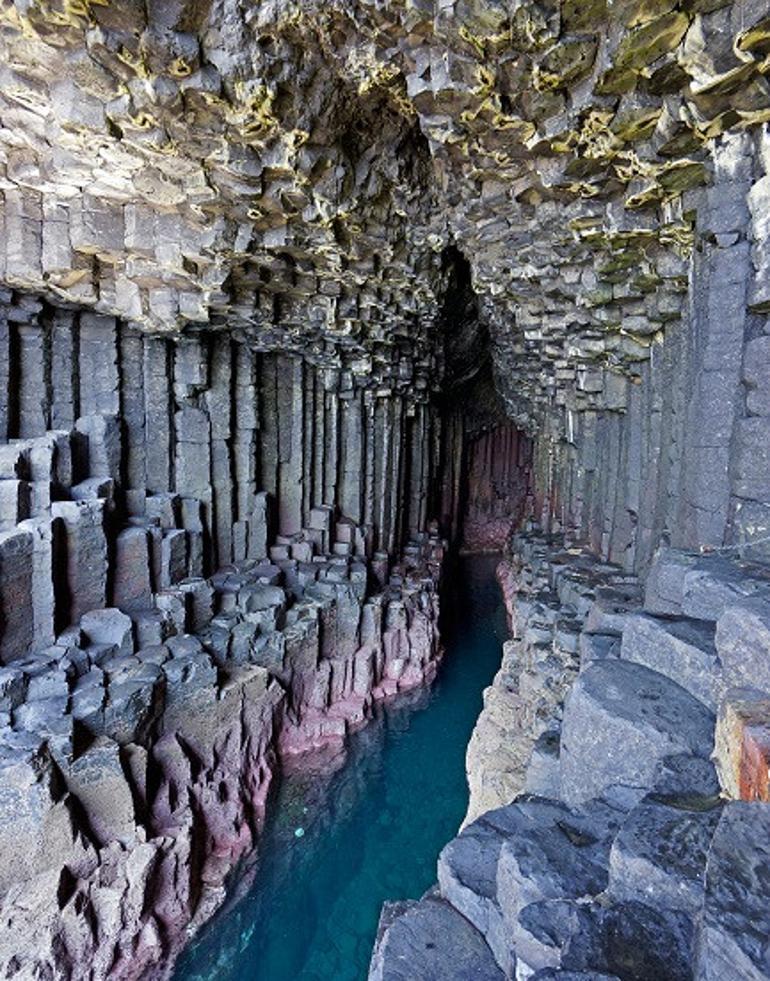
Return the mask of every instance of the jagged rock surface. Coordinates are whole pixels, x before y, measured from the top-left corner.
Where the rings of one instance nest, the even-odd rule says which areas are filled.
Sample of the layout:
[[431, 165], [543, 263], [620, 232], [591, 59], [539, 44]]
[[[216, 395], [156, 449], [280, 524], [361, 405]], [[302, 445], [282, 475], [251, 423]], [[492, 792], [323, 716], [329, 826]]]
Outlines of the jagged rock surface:
[[[468, 754], [471, 803], [464, 830], [442, 851], [438, 864], [438, 895], [477, 928], [505, 978], [723, 979], [768, 978], [763, 921], [770, 894], [760, 872], [768, 846], [767, 695], [756, 689], [732, 688], [735, 662], [720, 659], [727, 637], [756, 638], [764, 621], [767, 585], [764, 567], [662, 549], [649, 574], [644, 604], [638, 583], [584, 551], [538, 534], [519, 534], [499, 572], [515, 639], [508, 643], [503, 666], [488, 694]], [[558, 633], [563, 616], [570, 616], [574, 631], [571, 655]], [[385, 924], [378, 955], [388, 968], [388, 934], [397, 930], [398, 919]], [[425, 934], [410, 937], [416, 950]]]
[[[86, 957], [96, 973], [141, 971], [207, 902], [199, 897], [252, 837], [275, 743], [286, 753], [339, 736], [373, 698], [430, 676], [437, 653], [432, 518], [459, 544], [496, 545], [523, 516], [586, 547], [552, 556], [545, 541], [517, 543], [523, 564], [504, 573], [515, 631], [470, 750], [473, 815], [525, 791], [567, 800], [573, 820], [617, 779], [631, 783], [620, 809], [640, 808], [669, 752], [709, 753], [704, 733], [716, 709], [716, 758], [726, 795], [767, 801], [768, 723], [767, 570], [731, 560], [770, 558], [770, 330], [769, 0], [302, 0], [152, 0], [0, 0], [0, 709], [8, 752], [7, 814], [18, 812], [28, 849], [7, 856], [6, 922], [31, 935], [30, 963], [65, 965]], [[620, 896], [609, 906], [558, 895], [502, 903], [532, 967], [594, 975], [660, 975], [659, 950], [669, 951], [672, 976], [687, 972], [693, 942], [702, 976], [724, 969], [714, 954], [748, 926], [723, 915], [730, 900], [718, 851], [696, 939], [690, 911]], [[570, 711], [631, 739], [653, 734], [654, 751], [633, 764], [609, 741], [593, 775]], [[637, 697], [622, 724], [608, 693], [654, 675], [655, 725]], [[208, 705], [188, 740], [172, 706], [191, 689]], [[196, 818], [169, 825], [192, 792], [212, 823], [201, 847]], [[157, 867], [169, 905], [148, 920], [141, 898]], [[75, 856], [54, 885], [40, 836]], [[756, 943], [736, 943], [731, 962], [759, 971]], [[754, 883], [763, 857], [760, 826], [743, 882]], [[224, 786], [248, 786], [209, 807], [222, 757]], [[254, 718], [219, 717], [223, 704], [252, 706]], [[19, 893], [15, 862], [40, 888]], [[616, 860], [630, 862], [636, 816]], [[411, 913], [415, 923], [439, 915], [429, 903]], [[705, 547], [729, 550], [724, 559], [696, 554]], [[485, 745], [498, 759], [478, 769]]]
[[[513, 537], [512, 555], [498, 566], [498, 578], [505, 597], [513, 639], [504, 643], [502, 665], [492, 685], [484, 692], [484, 707], [469, 743], [466, 767], [471, 795], [466, 822], [507, 803], [522, 791], [544, 794], [559, 793], [559, 732], [564, 700], [581, 666], [595, 656], [618, 656], [620, 645], [619, 633], [626, 614], [641, 602], [637, 578], [596, 559], [588, 550], [576, 548], [555, 552], [548, 539], [519, 535]], [[596, 629], [607, 633], [580, 632], [589, 617]]]
[[[37, 294], [56, 310], [86, 309], [156, 334], [213, 326], [265, 349], [298, 352], [387, 392], [410, 384], [433, 387], [449, 352], [436, 350], [434, 327], [455, 271], [454, 252], [466, 256], [478, 317], [454, 353], [474, 356], [481, 337], [490, 340], [496, 381], [515, 425], [536, 437], [537, 509], [625, 568], [646, 566], [666, 533], [677, 548], [756, 540], [754, 555], [768, 555], [767, 400], [762, 396], [768, 361], [767, 121], [769, 116], [767, 0], [669, 0], [609, 3], [363, 0], [250, 3], [240, 0], [142, 4], [4, 1], [0, 10], [2, 127], [0, 133], [1, 282], [23, 295]], [[0, 346], [36, 346], [36, 334], [10, 319]], [[36, 380], [23, 378], [22, 403], [33, 412]]]
[[378, 401], [334, 369], [328, 374], [293, 356], [263, 355], [223, 334], [172, 339], [144, 338], [118, 320], [86, 313], [49, 316], [41, 303], [21, 300], [6, 307], [30, 345], [14, 349], [10, 368], [22, 378], [21, 399], [6, 401], [20, 435], [0, 447], [0, 785], [0, 967], [27, 977], [96, 978], [164, 975], [184, 938], [223, 900], [225, 875], [256, 842], [276, 757], [342, 741], [350, 726], [364, 722], [372, 701], [432, 680], [440, 654], [437, 589], [444, 546], [426, 529], [431, 469], [438, 465], [430, 434], [436, 416], [419, 393]]
[[239, 857], [255, 845], [277, 754], [296, 753], [343, 740], [349, 726], [363, 723], [372, 700], [431, 680], [440, 654], [436, 589], [442, 545], [428, 539], [409, 549], [382, 592], [368, 592], [364, 564], [342, 556], [318, 556], [303, 585], [292, 583], [292, 561], [248, 562], [222, 570], [207, 584], [217, 613], [196, 633], [186, 633], [165, 614], [152, 621], [160, 632], [154, 644], [140, 644], [130, 617], [110, 608], [87, 613], [46, 652], [14, 661], [2, 671], [9, 706], [0, 737], [0, 854], [2, 858], [0, 960], [3, 971], [30, 977], [102, 978], [164, 975], [188, 932], [210, 915], [224, 896], [224, 879]]

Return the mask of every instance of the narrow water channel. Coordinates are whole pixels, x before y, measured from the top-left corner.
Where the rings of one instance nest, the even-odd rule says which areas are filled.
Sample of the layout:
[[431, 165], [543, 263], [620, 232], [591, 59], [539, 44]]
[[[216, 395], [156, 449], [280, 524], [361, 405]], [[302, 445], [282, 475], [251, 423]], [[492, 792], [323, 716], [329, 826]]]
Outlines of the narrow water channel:
[[437, 853], [455, 835], [468, 806], [464, 762], [467, 744], [482, 704], [482, 693], [499, 667], [506, 627], [501, 595], [494, 577], [495, 557], [473, 557], [460, 560], [450, 569], [442, 603], [446, 657], [434, 688], [399, 697], [379, 711], [376, 720], [351, 738], [346, 755], [315, 760], [284, 774], [272, 803], [250, 889], [242, 888], [197, 937], [179, 962], [174, 981], [365, 981], [381, 905], [387, 899], [419, 898], [435, 881]]

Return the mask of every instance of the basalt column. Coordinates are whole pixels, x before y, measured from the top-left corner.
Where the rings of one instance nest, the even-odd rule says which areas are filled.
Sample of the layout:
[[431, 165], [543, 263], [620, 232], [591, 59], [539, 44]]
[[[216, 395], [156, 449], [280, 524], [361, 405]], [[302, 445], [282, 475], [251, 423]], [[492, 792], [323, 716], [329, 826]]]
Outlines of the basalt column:
[[8, 379], [0, 401], [0, 972], [68, 978], [135, 978], [167, 971], [185, 935], [221, 902], [228, 870], [256, 844], [277, 757], [343, 743], [350, 728], [365, 723], [375, 700], [431, 681], [440, 660], [437, 593], [444, 547], [430, 523], [429, 493], [438, 469], [439, 417], [428, 386], [372, 386], [340, 357], [333, 363], [293, 353], [260, 350], [232, 332], [199, 329], [164, 337], [142, 333], [118, 318], [54, 305], [32, 294], [6, 291], [0, 298], [0, 322]]
[[[7, 294], [2, 310], [10, 373], [19, 383], [4, 388], [2, 465], [2, 658], [6, 663], [31, 652], [89, 610], [115, 605], [141, 619], [157, 597], [166, 605], [178, 602], [195, 609], [187, 625], [200, 625], [209, 606], [203, 579], [227, 563], [265, 560], [272, 546], [297, 559], [309, 561], [314, 549], [377, 559], [382, 570], [411, 536], [425, 529], [437, 418], [432, 404], [399, 394], [379, 395], [354, 384], [340, 370], [317, 368], [297, 355], [261, 354], [223, 333], [197, 332], [175, 339], [142, 336], [114, 318], [50, 307], [33, 297]], [[335, 524], [349, 521], [349, 533], [335, 544]]]
[[503, 423], [470, 439], [466, 449], [466, 478], [465, 499], [462, 520], [461, 546], [472, 551], [501, 551], [508, 541], [512, 532], [524, 518], [531, 503], [529, 492], [530, 483], [531, 441], [510, 423]]

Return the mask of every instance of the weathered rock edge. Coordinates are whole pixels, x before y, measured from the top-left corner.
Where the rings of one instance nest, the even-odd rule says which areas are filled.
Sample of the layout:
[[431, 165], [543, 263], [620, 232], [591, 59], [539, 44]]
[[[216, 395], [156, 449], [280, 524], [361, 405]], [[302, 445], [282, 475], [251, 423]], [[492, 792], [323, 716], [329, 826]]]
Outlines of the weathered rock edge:
[[[761, 874], [770, 852], [770, 808], [767, 803], [767, 692], [746, 686], [744, 649], [753, 651], [755, 683], [761, 683], [763, 666], [770, 657], [770, 581], [765, 568], [716, 556], [660, 550], [643, 585], [578, 548], [532, 533], [514, 537], [513, 554], [499, 569], [513, 634], [469, 748], [470, 810], [464, 830], [443, 850], [438, 863], [438, 887], [417, 904], [385, 905], [369, 975], [371, 981], [399, 981], [407, 959], [417, 965], [409, 981], [436, 978], [638, 979], [762, 979], [770, 977], [764, 946], [770, 927], [767, 883]], [[460, 975], [454, 951], [462, 936], [465, 954]]]
[[363, 725], [374, 701], [431, 681], [442, 653], [437, 628], [442, 542], [426, 534], [407, 547], [383, 589], [371, 591], [366, 563], [351, 555], [316, 556], [314, 576], [298, 581], [295, 562], [280, 558], [239, 563], [218, 573], [208, 583], [217, 615], [195, 635], [177, 631], [170, 617], [158, 616], [156, 643], [141, 646], [136, 623], [115, 608], [90, 611], [51, 648], [0, 669], [0, 704], [8, 722], [0, 732], [0, 968], [7, 977], [73, 979], [152, 979], [168, 977], [181, 946], [224, 899], [227, 875], [257, 842], [277, 758], [343, 741], [351, 726]]

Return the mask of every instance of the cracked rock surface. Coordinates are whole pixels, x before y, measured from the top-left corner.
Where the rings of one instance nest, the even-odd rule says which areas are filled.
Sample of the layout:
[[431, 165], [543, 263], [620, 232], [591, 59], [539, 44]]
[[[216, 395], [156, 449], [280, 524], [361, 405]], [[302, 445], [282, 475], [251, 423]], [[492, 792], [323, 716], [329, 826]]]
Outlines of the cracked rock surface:
[[[649, 572], [647, 596], [622, 571], [555, 537], [533, 532], [517, 534], [500, 573], [513, 633], [468, 750], [471, 803], [464, 829], [439, 855], [436, 889], [421, 904], [442, 900], [481, 935], [503, 978], [700, 979], [768, 978], [763, 919], [770, 894], [760, 872], [770, 843], [767, 787], [753, 767], [767, 768], [767, 696], [755, 689], [731, 687], [732, 665], [714, 658], [713, 634], [733, 629], [748, 593], [755, 598], [745, 635], [752, 636], [767, 596], [763, 568], [662, 549]], [[384, 910], [369, 977], [380, 978], [434, 935], [427, 918], [416, 937], [395, 903]], [[709, 706], [712, 688], [702, 689], [703, 702], [693, 694], [703, 681], [703, 661], [691, 653], [696, 648], [706, 656], [723, 695], [718, 722]], [[664, 617], [654, 612], [681, 567], [698, 570]], [[669, 665], [644, 666], [653, 622], [667, 638]], [[577, 624], [571, 652], [564, 641], [564, 617]], [[714, 594], [724, 597], [723, 608], [706, 602]], [[683, 606], [702, 614], [682, 619]], [[675, 664], [679, 681], [671, 680], [670, 664]]]

